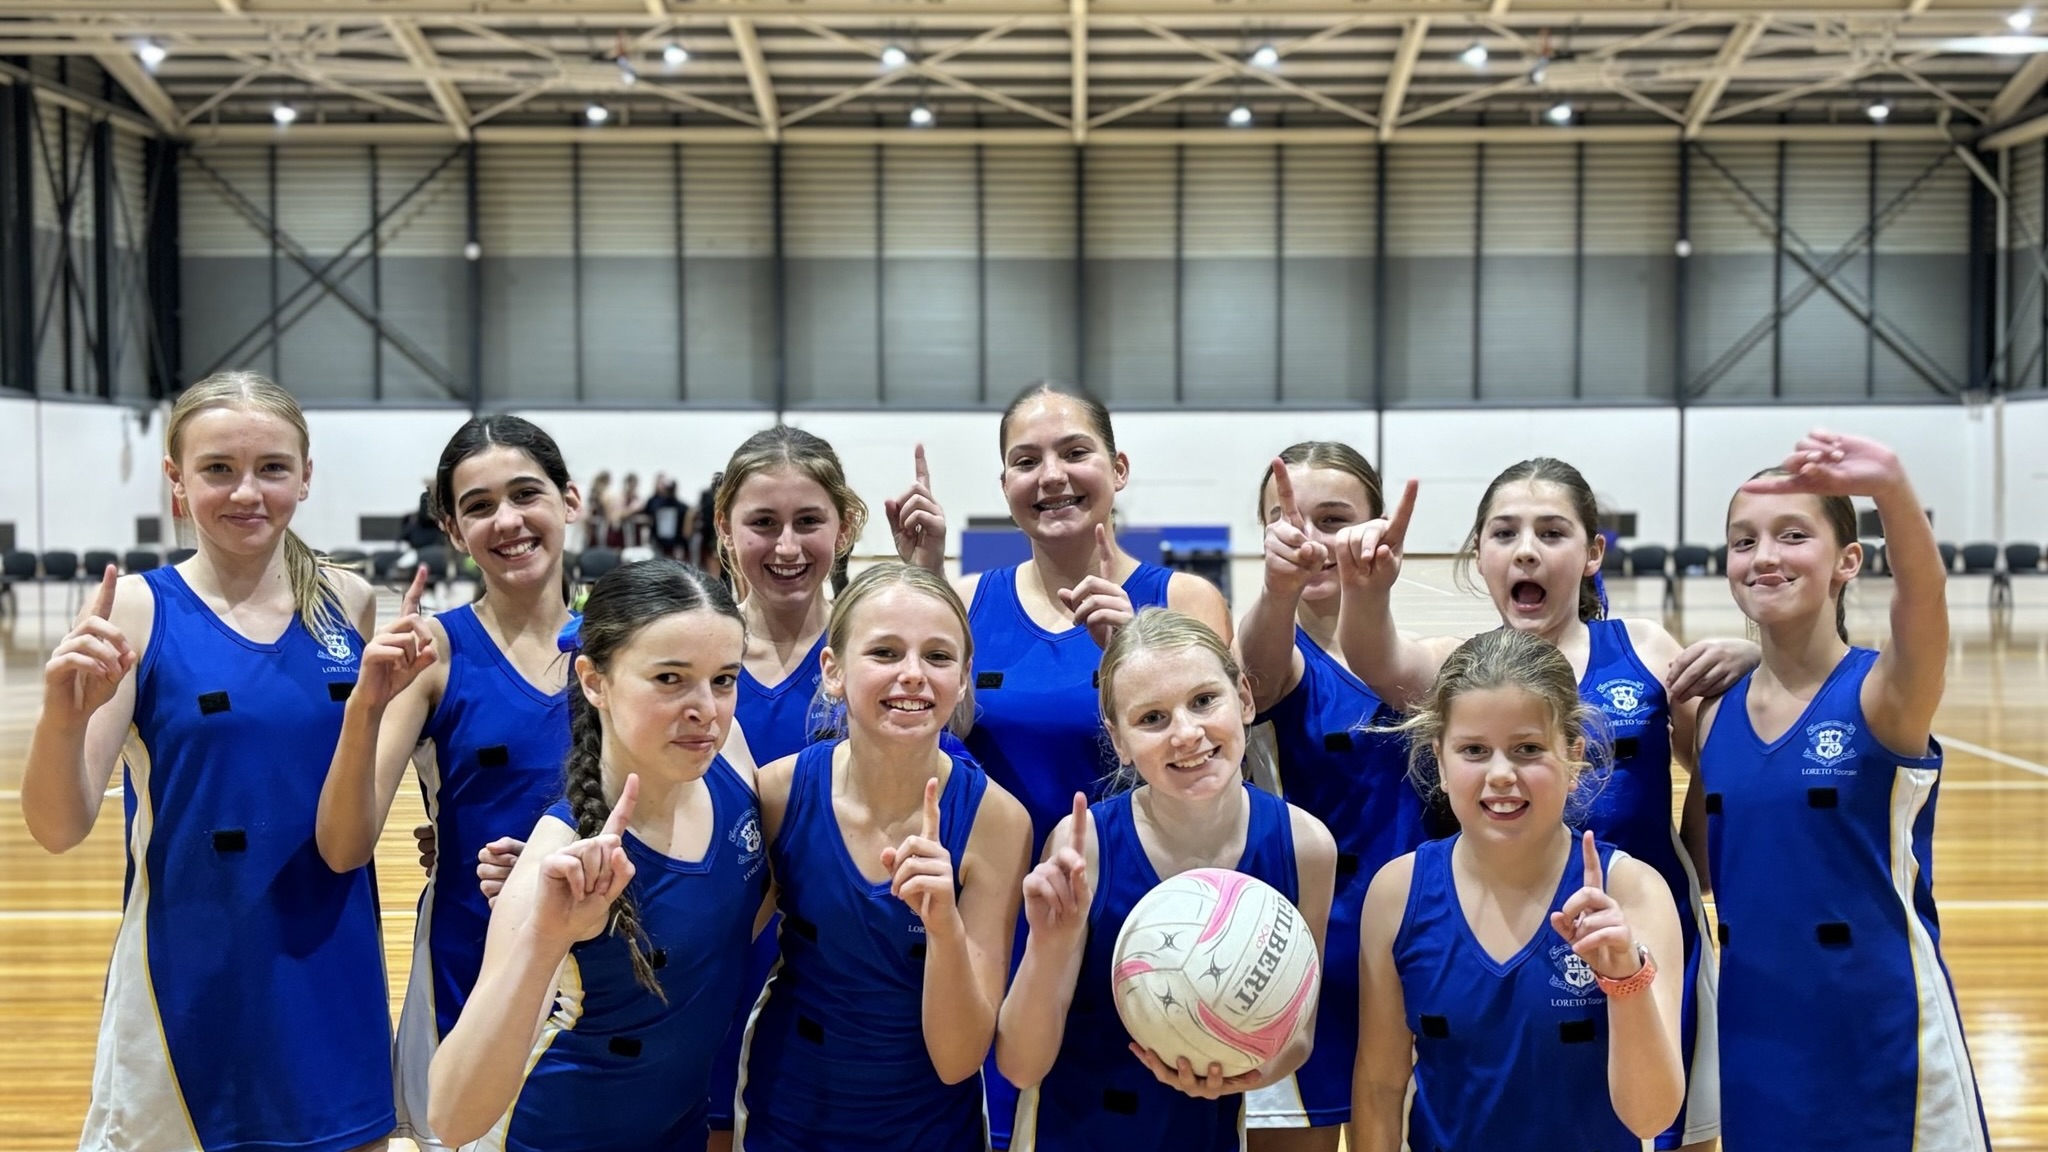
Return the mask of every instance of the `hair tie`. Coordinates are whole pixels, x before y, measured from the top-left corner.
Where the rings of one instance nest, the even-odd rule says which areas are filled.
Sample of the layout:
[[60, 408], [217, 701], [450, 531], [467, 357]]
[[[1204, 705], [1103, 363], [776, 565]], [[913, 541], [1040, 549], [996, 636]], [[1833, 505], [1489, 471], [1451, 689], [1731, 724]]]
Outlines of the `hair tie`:
[[557, 642], [558, 650], [563, 653], [574, 654], [580, 649], [580, 628], [582, 621], [581, 614], [572, 612], [567, 622], [558, 634]]
[[1610, 606], [1602, 572], [1596, 572], [1593, 577], [1593, 583], [1600, 609], [1600, 617], [1605, 618], [1610, 614]]

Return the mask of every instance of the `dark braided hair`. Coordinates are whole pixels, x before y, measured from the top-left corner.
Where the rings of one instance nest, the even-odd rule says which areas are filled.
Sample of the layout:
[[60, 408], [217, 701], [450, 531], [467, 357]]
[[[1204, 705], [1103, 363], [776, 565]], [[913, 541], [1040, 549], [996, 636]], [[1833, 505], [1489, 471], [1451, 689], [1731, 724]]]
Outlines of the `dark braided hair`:
[[[646, 626], [663, 617], [691, 611], [710, 611], [745, 623], [725, 585], [692, 566], [669, 559], [654, 559], [618, 567], [596, 581], [585, 604], [575, 647], [601, 674], [609, 671], [613, 657]], [[603, 726], [601, 715], [573, 682], [569, 697], [571, 742], [565, 772], [565, 790], [581, 839], [599, 836], [611, 814], [612, 802], [605, 794], [602, 766]], [[626, 940], [636, 981], [666, 1001], [648, 954], [648, 941], [629, 885], [616, 902], [610, 931]]]

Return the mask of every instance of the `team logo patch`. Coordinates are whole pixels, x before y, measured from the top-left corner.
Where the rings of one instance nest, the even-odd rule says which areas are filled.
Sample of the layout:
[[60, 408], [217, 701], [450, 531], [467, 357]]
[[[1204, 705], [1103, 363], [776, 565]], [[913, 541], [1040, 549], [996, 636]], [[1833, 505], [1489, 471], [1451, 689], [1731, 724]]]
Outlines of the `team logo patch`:
[[1815, 722], [1804, 730], [1809, 744], [1804, 753], [1806, 759], [1827, 767], [1837, 767], [1850, 755], [1850, 743], [1858, 729], [1854, 724], [1844, 721], [1830, 721]]
[[1595, 688], [1603, 703], [1603, 710], [1616, 719], [1634, 719], [1648, 710], [1650, 693], [1646, 685], [1641, 681], [1616, 679], [1597, 684]]
[[1584, 996], [1596, 984], [1596, 977], [1589, 965], [1567, 944], [1561, 943], [1550, 947], [1549, 958], [1555, 970], [1549, 981], [1553, 988], [1574, 996]]
[[742, 822], [734, 827], [728, 837], [729, 841], [740, 849], [743, 857], [752, 857], [758, 855], [761, 851], [763, 839], [757, 815], [749, 813]]
[[357, 659], [356, 654], [349, 644], [346, 634], [338, 629], [330, 627], [322, 630], [317, 637], [327, 658], [343, 668], [328, 668], [329, 671], [339, 671], [355, 664]]

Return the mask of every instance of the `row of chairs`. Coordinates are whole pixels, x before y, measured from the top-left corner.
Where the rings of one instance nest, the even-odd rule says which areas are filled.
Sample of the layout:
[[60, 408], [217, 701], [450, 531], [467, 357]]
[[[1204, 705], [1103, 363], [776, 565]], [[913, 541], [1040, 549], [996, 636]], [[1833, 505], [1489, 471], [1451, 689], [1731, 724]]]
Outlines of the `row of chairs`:
[[7, 611], [17, 610], [15, 585], [57, 586], [76, 593], [83, 584], [96, 583], [110, 564], [125, 574], [146, 572], [167, 564], [176, 564], [193, 555], [194, 549], [180, 548], [164, 552], [153, 549], [132, 549], [122, 552], [107, 550], [91, 550], [81, 553], [68, 550], [51, 550], [40, 554], [19, 549], [0, 553], [0, 607]]
[[[1640, 545], [1609, 548], [1603, 561], [1603, 573], [1610, 577], [1662, 578], [1667, 609], [1677, 604], [1677, 580], [1688, 575], [1722, 575], [1726, 573], [1726, 546], [1681, 545], [1671, 549], [1661, 545]], [[1992, 576], [1992, 603], [2010, 603], [2010, 577], [2043, 575], [2044, 550], [2041, 545], [2028, 542], [2010, 542], [2003, 547], [2004, 569], [2000, 568], [2001, 551], [1996, 543], [1978, 542], [1960, 546], [1943, 541], [1938, 545], [1945, 568], [1952, 573]], [[1880, 575], [1887, 571], [1885, 545], [1876, 542], [1866, 549], [1865, 571]]]

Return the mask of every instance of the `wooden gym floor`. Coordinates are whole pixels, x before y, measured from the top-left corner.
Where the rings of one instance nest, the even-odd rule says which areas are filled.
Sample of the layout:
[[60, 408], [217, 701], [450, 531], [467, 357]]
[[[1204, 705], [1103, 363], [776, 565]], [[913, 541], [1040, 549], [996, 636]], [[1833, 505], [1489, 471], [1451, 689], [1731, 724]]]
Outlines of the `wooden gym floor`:
[[[1945, 955], [1957, 987], [1994, 1144], [2005, 1152], [2048, 1148], [2048, 854], [2041, 849], [2048, 822], [2048, 581], [2019, 583], [2017, 608], [1993, 613], [1983, 581], [1958, 578], [1949, 588], [1954, 629], [1947, 698], [1937, 723], [1947, 754], [1936, 838], [1935, 869]], [[29, 735], [40, 701], [40, 666], [68, 626], [73, 603], [63, 590], [18, 589], [19, 612], [0, 620], [0, 1015], [10, 1040], [0, 1047], [0, 1150], [75, 1149], [87, 1099], [105, 969], [117, 923], [123, 867], [119, 798], [111, 796], [91, 837], [67, 856], [51, 858], [31, 841], [19, 817], [19, 781]], [[399, 1004], [411, 945], [414, 902], [421, 883], [408, 830], [423, 817], [417, 789], [407, 783], [378, 854], [394, 1015]], [[1492, 623], [1486, 604], [1454, 588], [1447, 563], [1417, 561], [1396, 602], [1402, 628], [1425, 633], [1474, 630]], [[1741, 634], [1742, 622], [1720, 581], [1698, 579], [1682, 588], [1686, 608], [1666, 621], [1683, 639]], [[1851, 631], [1862, 644], [1883, 633], [1888, 583], [1867, 579], [1852, 592]], [[1617, 614], [1657, 617], [1660, 588], [1648, 580], [1611, 589]], [[1240, 560], [1232, 572], [1240, 601], [1257, 586], [1258, 565]]]

